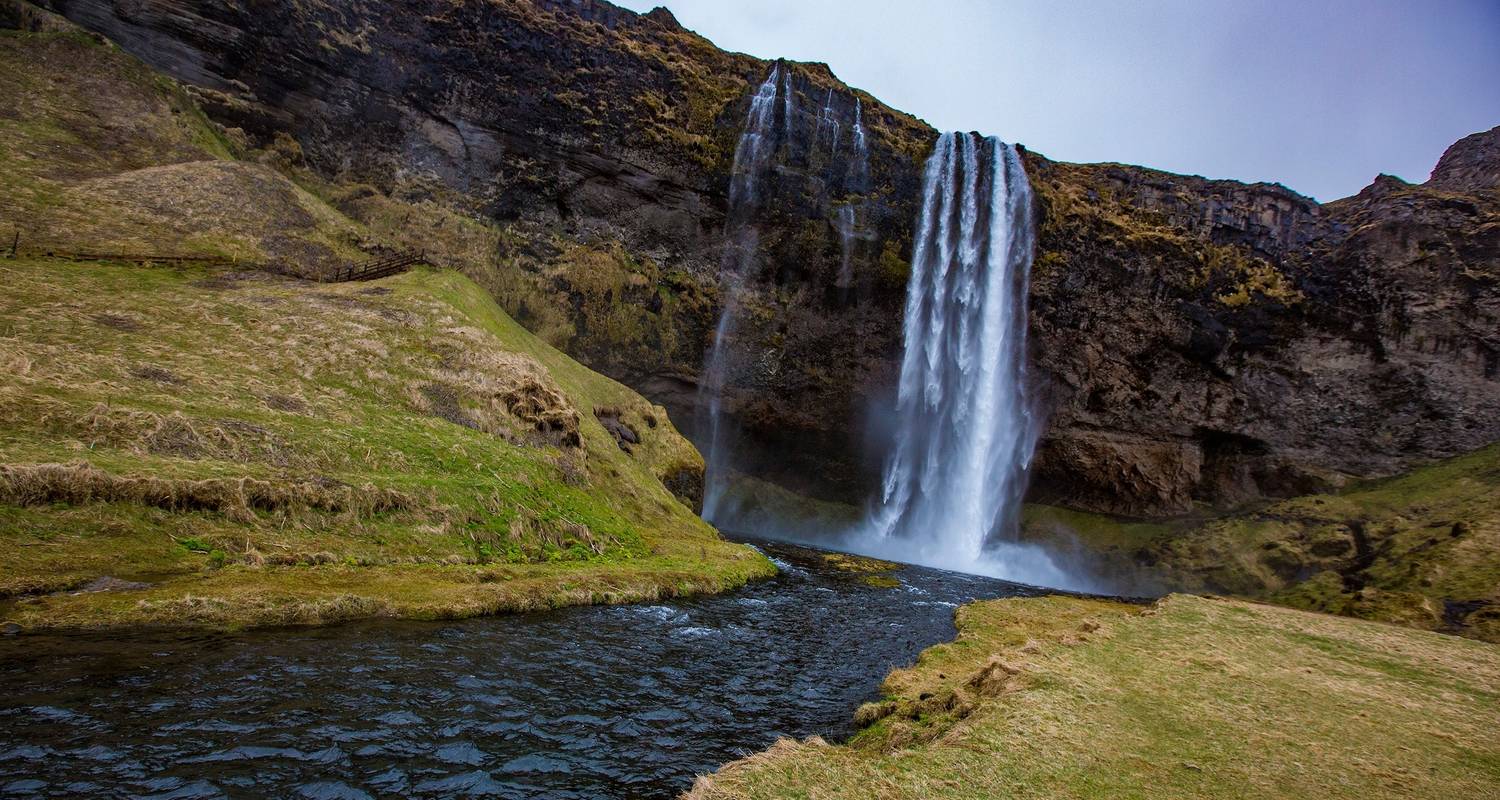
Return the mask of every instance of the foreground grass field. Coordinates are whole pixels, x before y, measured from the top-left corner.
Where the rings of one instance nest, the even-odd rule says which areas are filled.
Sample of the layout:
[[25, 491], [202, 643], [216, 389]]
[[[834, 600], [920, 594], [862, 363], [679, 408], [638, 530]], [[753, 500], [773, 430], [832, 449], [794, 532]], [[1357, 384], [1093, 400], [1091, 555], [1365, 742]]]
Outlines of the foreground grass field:
[[1173, 595], [1151, 608], [1056, 597], [991, 601], [961, 608], [957, 641], [927, 650], [914, 668], [895, 671], [884, 685], [887, 700], [862, 707], [856, 719], [867, 727], [846, 746], [788, 740], [700, 780], [688, 797], [698, 800], [729, 798], [1351, 798], [1482, 798], [1500, 796], [1500, 650], [1491, 644], [1392, 626], [1243, 602]]
[[732, 587], [774, 569], [754, 550], [724, 542], [689, 509], [702, 460], [661, 411], [625, 387], [588, 370], [519, 328], [476, 286], [454, 273], [424, 271], [369, 284], [319, 285], [257, 273], [24, 259], [0, 261], [0, 366], [0, 599], [0, 616], [27, 629], [143, 624], [253, 625], [322, 622], [376, 615], [450, 617], [585, 602], [620, 602]]

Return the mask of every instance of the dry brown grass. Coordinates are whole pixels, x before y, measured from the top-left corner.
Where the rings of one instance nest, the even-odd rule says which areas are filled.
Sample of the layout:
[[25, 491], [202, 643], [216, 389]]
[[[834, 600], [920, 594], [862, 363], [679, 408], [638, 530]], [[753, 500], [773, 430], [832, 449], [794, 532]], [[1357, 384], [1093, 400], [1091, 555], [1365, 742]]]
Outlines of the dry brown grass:
[[[538, 361], [524, 354], [487, 350], [472, 346], [474, 336], [468, 331], [462, 331], [445, 365], [453, 383], [477, 403], [476, 424], [480, 429], [495, 433], [517, 429], [539, 435], [544, 441], [561, 447], [578, 448], [582, 443], [579, 433], [580, 417], [577, 410]], [[470, 339], [471, 346], [464, 346], [464, 338]]]
[[73, 183], [61, 192], [60, 203], [35, 216], [32, 249], [66, 245], [67, 249], [115, 253], [206, 253], [248, 260], [282, 262], [292, 273], [313, 275], [320, 269], [363, 256], [358, 246], [363, 236], [356, 227], [275, 171], [256, 164], [213, 160], [150, 167]]
[[[454, 274], [421, 270], [371, 285], [316, 286], [263, 274], [230, 273], [194, 266], [172, 268], [20, 259], [0, 263], [8, 293], [0, 298], [0, 361], [13, 368], [0, 387], [0, 463], [9, 463], [0, 495], [0, 529], [8, 554], [0, 563], [0, 597], [12, 598], [2, 614], [32, 629], [171, 622], [244, 626], [368, 613], [370, 604], [319, 605], [325, 597], [353, 595], [379, 602], [380, 614], [463, 615], [573, 598], [565, 564], [587, 564], [595, 584], [616, 573], [640, 584], [625, 594], [602, 589], [599, 599], [648, 596], [644, 587], [656, 581], [684, 581], [696, 591], [728, 587], [772, 570], [764, 558], [720, 540], [669, 493], [661, 478], [701, 470], [701, 460], [660, 409], [541, 343], [507, 319], [477, 287]], [[148, 613], [103, 592], [64, 602], [47, 594], [86, 584], [102, 575], [164, 583], [139, 598], [164, 602]], [[486, 603], [466, 599], [466, 570], [515, 564], [517, 587], [494, 590]], [[578, 408], [618, 407], [641, 435], [633, 453], [623, 453], [598, 419]], [[352, 574], [332, 583], [295, 584], [303, 570], [337, 569], [385, 574], [369, 588]], [[446, 386], [444, 419], [433, 419], [420, 388]], [[455, 571], [399, 577], [400, 571], [438, 566]], [[271, 584], [289, 589], [269, 599], [254, 588]], [[412, 603], [382, 593], [399, 590], [428, 599]], [[98, 322], [104, 313], [133, 322], [126, 327]], [[191, 595], [203, 603], [166, 602]]]
[[738, 798], [1145, 798], [1458, 798], [1498, 796], [1500, 782], [1500, 647], [1393, 626], [1241, 602], [1175, 595], [1148, 609], [1057, 597], [984, 602], [962, 608], [957, 641], [926, 650], [915, 667], [893, 673], [886, 685], [890, 713], [862, 712], [869, 727], [845, 747], [788, 741], [700, 780], [690, 795], [695, 800]]
[[[0, 423], [40, 428], [52, 435], [69, 437], [91, 448], [104, 447], [145, 455], [150, 454], [197, 460], [203, 459], [262, 463], [282, 467], [308, 467], [309, 461], [289, 440], [264, 425], [237, 418], [191, 416], [177, 410], [166, 413], [144, 410], [117, 403], [99, 402], [80, 412], [76, 406], [49, 397], [0, 392], [7, 405], [0, 413]], [[156, 366], [148, 370], [132, 369], [129, 374], [141, 380], [171, 385], [185, 384], [184, 378]]]
[[44, 506], [54, 504], [129, 503], [172, 511], [210, 510], [235, 519], [245, 519], [256, 511], [313, 510], [366, 517], [389, 512], [415, 510], [421, 506], [413, 497], [395, 490], [367, 485], [357, 487], [335, 481], [273, 481], [250, 478], [185, 480], [145, 476], [117, 476], [82, 462], [70, 464], [0, 464], [0, 502], [21, 506]]
[[[694, 487], [702, 459], [656, 407], [539, 341], [507, 318], [479, 288], [453, 275], [419, 271], [370, 286], [314, 286], [286, 278], [403, 244], [427, 250], [438, 264], [462, 269], [492, 257], [499, 234], [455, 211], [452, 196], [422, 198], [430, 186], [395, 184], [390, 196], [331, 186], [310, 176], [290, 139], [252, 153], [248, 139], [210, 125], [181, 86], [64, 25], [62, 33], [0, 35], [0, 217], [22, 221], [22, 255], [48, 249], [281, 261], [277, 270], [231, 271], [189, 262], [61, 263], [32, 257], [0, 262], [0, 463], [8, 463], [0, 505], [0, 596], [13, 598], [0, 612], [30, 628], [75, 628], [137, 623], [255, 625], [384, 614], [454, 616], [582, 601], [602, 602], [726, 588], [775, 571], [762, 556], [722, 541], [667, 490]], [[597, 419], [580, 411], [610, 404], [651, 423], [632, 453], [622, 453]], [[139, 577], [153, 588], [55, 599], [46, 593], [88, 584], [103, 574]], [[493, 563], [516, 567], [508, 582], [474, 586], [466, 576]]]
[[365, 230], [266, 164], [235, 160], [221, 129], [206, 119], [187, 91], [112, 45], [97, 41], [56, 19], [51, 32], [23, 34], [0, 30], [0, 72], [8, 76], [0, 91], [0, 216], [19, 233], [21, 250], [28, 253], [67, 252], [199, 256], [277, 264], [289, 274], [314, 275], [341, 262], [360, 259], [376, 242]]

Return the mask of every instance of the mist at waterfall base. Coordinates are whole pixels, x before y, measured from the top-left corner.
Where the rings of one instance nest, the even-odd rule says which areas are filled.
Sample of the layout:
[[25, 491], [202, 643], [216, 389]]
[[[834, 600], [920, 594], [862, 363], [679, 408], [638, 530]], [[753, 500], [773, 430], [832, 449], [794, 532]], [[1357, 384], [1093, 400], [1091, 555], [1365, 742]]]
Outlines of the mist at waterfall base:
[[[727, 457], [714, 425], [710, 460], [712, 499], [705, 499], [705, 517], [722, 527], [743, 529], [887, 559], [997, 577], [1018, 582], [1085, 591], [1102, 590], [1077, 563], [1067, 564], [1043, 547], [1017, 540], [1027, 470], [1040, 429], [1040, 418], [1027, 397], [1025, 375], [1026, 294], [1034, 245], [1031, 191], [1016, 148], [971, 134], [944, 134], [938, 142], [924, 172], [922, 210], [917, 227], [904, 318], [904, 353], [883, 477], [864, 519], [843, 524], [797, 521], [726, 499]], [[745, 137], [757, 132], [757, 106], [774, 101], [775, 72], [752, 104]], [[716, 338], [706, 383], [722, 389], [713, 379], [721, 339]], [[738, 152], [734, 181], [743, 175]]]

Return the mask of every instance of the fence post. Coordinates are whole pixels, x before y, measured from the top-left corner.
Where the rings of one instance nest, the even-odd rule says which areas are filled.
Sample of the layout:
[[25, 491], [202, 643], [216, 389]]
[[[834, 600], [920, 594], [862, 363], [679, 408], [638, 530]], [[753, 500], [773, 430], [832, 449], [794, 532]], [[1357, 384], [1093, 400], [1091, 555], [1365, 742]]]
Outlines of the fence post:
[[15, 259], [18, 253], [19, 237], [19, 228], [16, 228], [13, 239], [12, 246], [10, 250], [10, 258]]

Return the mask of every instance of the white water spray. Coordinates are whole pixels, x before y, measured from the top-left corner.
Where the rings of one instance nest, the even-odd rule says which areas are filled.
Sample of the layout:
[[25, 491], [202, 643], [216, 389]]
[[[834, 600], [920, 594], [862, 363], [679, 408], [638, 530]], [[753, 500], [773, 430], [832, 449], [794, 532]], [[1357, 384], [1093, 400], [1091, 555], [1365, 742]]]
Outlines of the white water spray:
[[856, 549], [911, 562], [1050, 585], [1073, 583], [1040, 550], [1015, 543], [1027, 470], [1039, 431], [1025, 392], [1026, 297], [1034, 244], [1031, 190], [1016, 148], [992, 138], [981, 140], [970, 134], [943, 134], [927, 164], [904, 317], [904, 349], [895, 415], [897, 435], [868, 524], [850, 542]]

